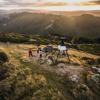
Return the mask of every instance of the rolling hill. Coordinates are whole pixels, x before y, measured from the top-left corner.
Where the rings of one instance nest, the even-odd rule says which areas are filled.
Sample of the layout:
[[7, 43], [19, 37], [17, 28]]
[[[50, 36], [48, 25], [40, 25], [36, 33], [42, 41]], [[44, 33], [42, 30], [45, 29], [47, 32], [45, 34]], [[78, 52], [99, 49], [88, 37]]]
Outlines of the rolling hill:
[[99, 38], [100, 36], [100, 17], [94, 16], [89, 14], [85, 14], [78, 16], [72, 16], [68, 17], [66, 14], [65, 16], [63, 15], [45, 14], [29, 13], [25, 13], [25, 12], [23, 13], [14, 13], [9, 15], [9, 17], [4, 18], [0, 20], [0, 32], [3, 33], [7, 32], [22, 33], [26, 34], [30, 33], [35, 34], [37, 33], [42, 34], [48, 34], [46, 33], [55, 34], [63, 34], [67, 36], [85, 37], [88, 38]]

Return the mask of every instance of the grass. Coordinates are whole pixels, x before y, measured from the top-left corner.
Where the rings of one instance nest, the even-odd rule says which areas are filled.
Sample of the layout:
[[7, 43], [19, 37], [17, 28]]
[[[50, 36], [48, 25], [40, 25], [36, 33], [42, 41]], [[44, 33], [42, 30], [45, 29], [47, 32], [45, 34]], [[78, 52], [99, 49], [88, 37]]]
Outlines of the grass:
[[[21, 64], [23, 68], [25, 68], [29, 67], [32, 71], [34, 73], [42, 74], [47, 78], [48, 82], [53, 82], [55, 85], [56, 87], [56, 83], [58, 82], [56, 82], [59, 77], [58, 78], [57, 74], [46, 70], [45, 72], [44, 68], [41, 67], [44, 67], [36, 63], [32, 63], [28, 62], [30, 63], [26, 62], [22, 62], [21, 60]], [[56, 79], [56, 77], [57, 77], [57, 78]]]
[[[33, 78], [32, 79], [33, 81], [34, 77], [35, 77], [39, 75], [43, 76], [46, 80], [48, 85], [44, 87], [39, 86], [37, 89], [37, 87], [35, 88], [36, 92], [34, 95], [37, 95], [37, 98], [39, 98], [34, 100], [42, 100], [39, 97], [46, 94], [46, 90], [49, 93], [48, 89], [49, 90], [51, 91], [51, 94], [47, 94], [48, 96], [49, 97], [45, 100], [51, 100], [50, 97], [50, 95], [55, 95], [55, 93], [57, 93], [56, 96], [58, 96], [60, 90], [60, 93], [63, 98], [64, 99], [56, 99], [59, 100], [75, 100], [75, 97], [73, 95], [73, 91], [76, 90], [79, 92], [79, 90], [77, 90], [78, 86], [78, 85], [82, 85], [80, 83], [77, 85], [73, 84], [70, 80], [68, 80], [68, 76], [67, 75], [63, 76], [63, 77], [59, 75], [54, 72], [44, 69], [44, 66], [47, 67], [55, 67], [55, 66], [41, 65], [31, 61], [32, 62], [27, 61], [27, 62], [23, 60], [23, 56], [25, 56], [26, 57], [25, 60], [27, 57], [27, 54], [28, 48], [33, 47], [34, 47], [33, 45], [29, 45], [21, 44], [20, 45], [16, 44], [12, 44], [8, 46], [5, 44], [1, 44], [0, 46], [0, 50], [1, 48], [4, 52], [8, 52], [7, 53], [10, 57], [10, 59], [11, 63], [12, 63], [17, 66], [18, 64], [18, 68], [17, 68], [20, 73], [23, 72], [25, 73], [28, 71], [25, 69], [29, 68], [32, 72], [31, 74]], [[74, 49], [70, 49], [68, 52], [70, 56], [72, 63], [72, 67], [73, 66], [80, 66], [79, 61], [84, 60], [84, 61], [90, 59], [98, 59], [100, 58], [99, 56], [84, 52], [85, 51], [79, 51]], [[62, 60], [57, 64], [62, 63], [63, 63], [69, 66], [70, 64], [71, 66], [71, 64], [67, 63], [67, 59], [63, 57], [60, 57], [62, 58], [58, 60]], [[87, 81], [86, 79], [86, 75], [85, 74], [83, 80]], [[24, 94], [22, 95], [24, 96], [28, 94], [31, 94], [31, 92], [30, 92], [26, 94]], [[31, 91], [34, 92], [34, 89]], [[22, 96], [20, 99], [23, 98]], [[22, 100], [25, 100], [25, 96], [24, 99]], [[81, 63], [82, 65], [84, 64], [82, 63]], [[28, 90], [30, 89], [28, 88], [27, 88]], [[26, 82], [28, 81], [27, 79]], [[71, 82], [71, 84], [69, 83]], [[69, 92], [70, 90], [70, 94]], [[78, 95], [80, 95], [79, 93]], [[56, 100], [55, 98], [54, 100]], [[79, 100], [78, 98], [77, 100]], [[21, 72], [20, 71], [21, 69]]]

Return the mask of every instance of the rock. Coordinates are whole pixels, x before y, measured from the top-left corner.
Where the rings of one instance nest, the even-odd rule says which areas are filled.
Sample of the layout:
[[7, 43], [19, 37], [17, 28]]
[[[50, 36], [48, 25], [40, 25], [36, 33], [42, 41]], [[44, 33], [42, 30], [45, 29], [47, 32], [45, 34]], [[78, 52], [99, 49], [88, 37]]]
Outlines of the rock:
[[47, 62], [47, 64], [51, 65], [53, 63], [52, 60], [48, 59]]
[[99, 83], [100, 83], [100, 74], [95, 74], [91, 76], [91, 78], [94, 82]]
[[64, 63], [60, 63], [56, 66], [60, 68], [66, 67], [65, 66], [65, 64]]
[[77, 83], [77, 81], [78, 83], [80, 79], [78, 75], [73, 75], [68, 78], [72, 79], [70, 80]]
[[100, 69], [99, 67], [98, 72], [100, 75]]
[[93, 72], [95, 73], [99, 73], [100, 75], [100, 68], [98, 67], [93, 66], [92, 69]]

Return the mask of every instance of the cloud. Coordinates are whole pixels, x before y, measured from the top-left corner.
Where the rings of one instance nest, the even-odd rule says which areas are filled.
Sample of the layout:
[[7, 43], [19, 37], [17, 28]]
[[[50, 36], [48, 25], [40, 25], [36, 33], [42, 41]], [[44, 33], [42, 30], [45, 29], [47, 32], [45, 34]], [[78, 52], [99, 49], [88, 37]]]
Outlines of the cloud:
[[[25, 7], [31, 6], [29, 7], [34, 6], [63, 6], [67, 4], [64, 2], [50, 2], [49, 0], [45, 1], [47, 0], [19, 0], [21, 1], [17, 0], [0, 0], [0, 7], [4, 7], [13, 6], [19, 6], [23, 7], [27, 6]], [[52, 1], [53, 0], [51, 0], [51, 1]], [[59, 1], [60, 0], [58, 0], [58, 1]]]
[[43, 2], [35, 4], [37, 6], [64, 6], [69, 5], [65, 2], [48, 2], [42, 3]]
[[[7, 6], [13, 5], [24, 6], [32, 6], [30, 5], [35, 6], [40, 6], [38, 5], [43, 6], [47, 6], [45, 5], [50, 6], [60, 6], [67, 5], [67, 0], [0, 0], [0, 5], [4, 6], [2, 5]], [[82, 4], [86, 5], [84, 4], [89, 5], [100, 5], [100, 0], [83, 0], [81, 1], [85, 3]]]
[[94, 0], [96, 1], [92, 1], [89, 3], [95, 3], [93, 4], [97, 5], [95, 4], [100, 5], [100, 0]]
[[40, 10], [45, 11], [43, 10], [58, 11], [69, 11], [84, 10], [100, 10], [100, 0], [76, 0], [78, 1], [82, 1], [80, 2], [75, 3], [75, 5], [69, 5], [70, 2], [71, 4], [70, 0], [0, 0], [0, 10], [9, 10], [18, 9], [18, 10], [22, 9], [26, 10], [24, 9], [33, 10]]
[[[0, 2], [0, 6], [13, 6], [11, 5], [15, 6], [13, 5], [23, 6], [32, 5], [30, 4], [35, 3], [31, 0], [19, 0], [21, 1], [17, 0], [1, 0]], [[34, 1], [35, 1], [36, 0], [34, 0]], [[1, 3], [1, 1], [2, 1], [2, 2]]]
[[85, 6], [90, 5], [100, 5], [100, 0], [91, 0], [91, 1], [80, 3], [80, 5], [87, 5]]

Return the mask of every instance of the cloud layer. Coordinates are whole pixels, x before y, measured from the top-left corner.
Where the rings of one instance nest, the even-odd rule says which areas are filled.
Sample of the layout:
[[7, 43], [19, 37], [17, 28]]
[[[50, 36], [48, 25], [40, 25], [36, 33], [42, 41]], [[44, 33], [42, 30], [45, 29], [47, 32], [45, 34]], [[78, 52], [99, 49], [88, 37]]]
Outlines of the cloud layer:
[[[62, 6], [62, 5], [67, 5], [67, 0], [55, 0], [55, 1], [54, 0], [0, 0], [0, 8], [1, 6], [12, 6], [12, 5], [17, 5], [17, 6], [41, 6], [42, 5], [46, 6], [46, 5], [48, 6], [49, 4], [50, 6], [60, 6], [61, 5]], [[100, 0], [81, 0], [82, 2], [85, 2], [83, 3], [84, 5], [100, 5]], [[78, 1], [78, 0], [77, 1]], [[80, 1], [80, 0], [79, 0]]]
[[[19, 7], [23, 8], [27, 7], [25, 8], [30, 7], [30, 8], [33, 7], [31, 8], [37, 7], [53, 7], [51, 6], [56, 7], [69, 6], [69, 4], [68, 4], [71, 0], [0, 0], [0, 9], [7, 9], [8, 8], [9, 10], [9, 6], [11, 8], [21, 8]], [[80, 1], [75, 4], [77, 6], [99, 6], [95, 8], [93, 9], [97, 9], [99, 7], [100, 7], [100, 0], [72, 0], [74, 1]], [[48, 8], [50, 9], [52, 8]]]

